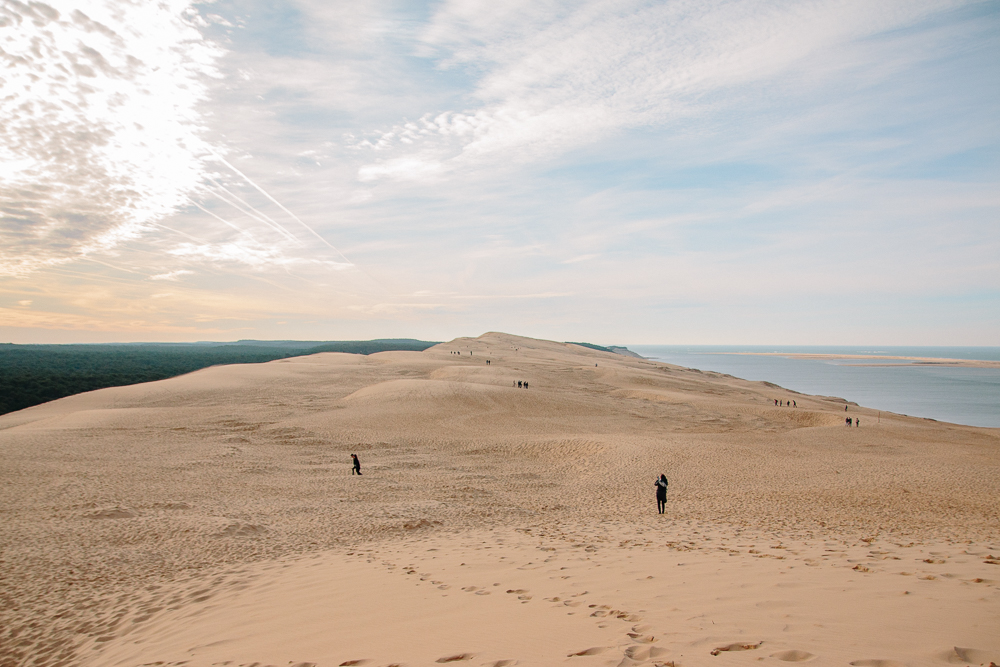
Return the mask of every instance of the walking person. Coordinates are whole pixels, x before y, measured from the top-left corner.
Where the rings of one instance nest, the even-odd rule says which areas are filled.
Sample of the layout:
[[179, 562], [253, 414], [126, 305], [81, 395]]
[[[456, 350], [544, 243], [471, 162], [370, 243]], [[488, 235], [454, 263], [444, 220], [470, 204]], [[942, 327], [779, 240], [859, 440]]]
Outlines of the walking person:
[[659, 478], [655, 481], [657, 506], [659, 515], [665, 513], [666, 494], [668, 485], [668, 481], [665, 474], [661, 474]]
[[361, 476], [361, 469], [360, 462], [356, 454], [351, 454], [353, 461], [352, 475], [356, 474]]

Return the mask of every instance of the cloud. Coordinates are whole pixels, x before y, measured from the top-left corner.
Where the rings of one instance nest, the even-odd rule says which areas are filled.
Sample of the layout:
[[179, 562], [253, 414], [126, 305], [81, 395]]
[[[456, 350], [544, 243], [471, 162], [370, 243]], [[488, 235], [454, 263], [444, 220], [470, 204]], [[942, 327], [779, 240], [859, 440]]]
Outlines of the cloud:
[[598, 254], [586, 254], [567, 259], [562, 261], [562, 264], [571, 264], [590, 260], [595, 258], [599, 256]]
[[[956, 3], [908, 2], [753, 1], [737, 3], [723, 1], [652, 3], [635, 1], [603, 0], [568, 4], [552, 2], [493, 3], [486, 0], [450, 0], [442, 4], [421, 36], [420, 54], [435, 59], [440, 67], [473, 73], [477, 82], [469, 98], [479, 103], [468, 110], [427, 111], [416, 121], [404, 121], [355, 145], [388, 156], [359, 170], [360, 180], [429, 178], [484, 162], [521, 164], [549, 158], [576, 147], [591, 144], [626, 129], [683, 122], [723, 104], [729, 108], [754, 92], [750, 89], [799, 69], [796, 85], [810, 86], [810, 75], [802, 69], [818, 55], [884, 31], [904, 27]], [[413, 159], [434, 169], [407, 168]]]
[[[792, 299], [798, 316], [815, 322], [816, 340], [863, 319], [859, 296], [879, 289], [931, 318], [943, 296], [997, 288], [996, 109], [996, 12], [978, 2], [815, 0], [523, 1], [447, 0], [431, 3], [331, 3], [324, 0], [244, 0], [193, 5], [93, 0], [87, 29], [63, 3], [2, 5], [3, 86], [18, 80], [12, 100], [0, 101], [0, 263], [0, 290], [10, 304], [32, 296], [33, 308], [10, 306], [23, 327], [65, 316], [77, 328], [187, 326], [240, 321], [254, 337], [419, 336], [437, 339], [498, 328], [579, 341], [588, 330], [620, 341], [727, 331], [733, 307], [760, 308], [759, 321], [785, 324]], [[840, 296], [853, 305], [850, 319], [841, 315]], [[145, 36], [161, 58], [143, 55]], [[165, 19], [156, 29], [143, 16]]]
[[[169, 272], [150, 276], [150, 280], [160, 280], [175, 281], [180, 277], [186, 275], [191, 275], [195, 272], [188, 270], [177, 270]], [[156, 298], [164, 295], [153, 295], [153, 298]]]
[[106, 251], [147, 232], [149, 223], [174, 212], [201, 183], [209, 167], [200, 111], [221, 49], [204, 39], [196, 27], [199, 17], [188, 1], [88, 3], [85, 7], [69, 0], [48, 2], [8, 2], [0, 5], [0, 57], [3, 61], [0, 104], [0, 225], [4, 240], [0, 249], [0, 274], [23, 274], [43, 266], [60, 264], [79, 256]]

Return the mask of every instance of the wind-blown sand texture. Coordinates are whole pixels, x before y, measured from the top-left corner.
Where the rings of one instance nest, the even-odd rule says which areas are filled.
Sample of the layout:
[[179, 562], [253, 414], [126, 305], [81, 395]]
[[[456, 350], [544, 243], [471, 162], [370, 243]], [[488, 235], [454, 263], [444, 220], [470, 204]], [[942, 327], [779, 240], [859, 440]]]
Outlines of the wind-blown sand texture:
[[[492, 333], [442, 344], [421, 353], [323, 354], [256, 365], [217, 367], [159, 382], [82, 394], [0, 417], [0, 665], [306, 666], [311, 665], [564, 665], [573, 666], [811, 664], [882, 667], [1000, 663], [1000, 431], [883, 414], [832, 398], [806, 396], [770, 385], [557, 343]], [[656, 515], [653, 479], [661, 471], [671, 479], [666, 515]], [[363, 476], [350, 476], [350, 453], [361, 457]], [[796, 400], [798, 408], [776, 407], [773, 399]], [[860, 427], [845, 428], [845, 415], [861, 419]]]

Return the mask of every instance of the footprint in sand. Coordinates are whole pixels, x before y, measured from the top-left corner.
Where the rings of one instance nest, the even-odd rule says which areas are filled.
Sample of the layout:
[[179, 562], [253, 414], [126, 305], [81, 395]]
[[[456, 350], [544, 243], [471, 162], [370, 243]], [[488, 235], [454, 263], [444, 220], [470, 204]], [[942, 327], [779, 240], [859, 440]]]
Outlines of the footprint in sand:
[[664, 648], [645, 646], [630, 646], [624, 650], [625, 657], [640, 662], [652, 659], [660, 658], [668, 654], [669, 650]]
[[780, 651], [770, 655], [770, 657], [783, 661], [794, 662], [801, 662], [811, 660], [817, 656], [806, 651], [793, 649], [791, 650]]
[[970, 648], [956, 647], [946, 655], [946, 660], [951, 663], [960, 664], [973, 664], [977, 665], [1000, 664], [1000, 657], [996, 653], [992, 653], [982, 650]]
[[516, 664], [516, 660], [503, 659], [505, 660], [498, 660], [488, 664], [484, 667], [509, 667]]
[[437, 663], [445, 663], [462, 661], [471, 660], [474, 656], [474, 654], [468, 653], [462, 653], [449, 656], [443, 657], [436, 660]]
[[266, 528], [262, 526], [247, 524], [243, 524], [236, 522], [223, 529], [219, 534], [221, 536], [232, 536], [241, 537], [256, 536], [266, 532]]
[[350, 660], [340, 663], [340, 667], [357, 666], [367, 664], [371, 660], [363, 659], [358, 659], [354, 660]]
[[[713, 649], [711, 655], [716, 656], [723, 652], [732, 652], [758, 649], [763, 642], [749, 643], [737, 642]], [[869, 667], [879, 667], [873, 665]]]
[[586, 656], [596, 655], [604, 652], [608, 650], [608, 647], [593, 647], [584, 650], [568, 654], [567, 657]]
[[850, 662], [849, 664], [855, 667], [906, 667], [904, 663], [898, 661], [882, 659], [863, 659]]
[[530, 592], [526, 589], [508, 589], [505, 593], [512, 594], [517, 594], [520, 601], [526, 602], [532, 599], [532, 596], [527, 593]]

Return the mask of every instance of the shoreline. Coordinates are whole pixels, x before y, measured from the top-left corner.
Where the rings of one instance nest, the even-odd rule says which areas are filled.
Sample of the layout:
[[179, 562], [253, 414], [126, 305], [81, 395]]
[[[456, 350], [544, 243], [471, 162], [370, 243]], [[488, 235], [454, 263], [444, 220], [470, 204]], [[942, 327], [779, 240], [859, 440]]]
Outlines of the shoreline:
[[891, 367], [926, 366], [1000, 369], [1000, 361], [959, 359], [886, 355], [842, 354], [769, 352], [701, 352], [705, 354], [743, 356], [757, 356], [780, 357], [794, 359], [834, 360], [840, 359], [847, 360], [894, 360], [910, 362], [897, 364], [848, 364], [853, 367]]

